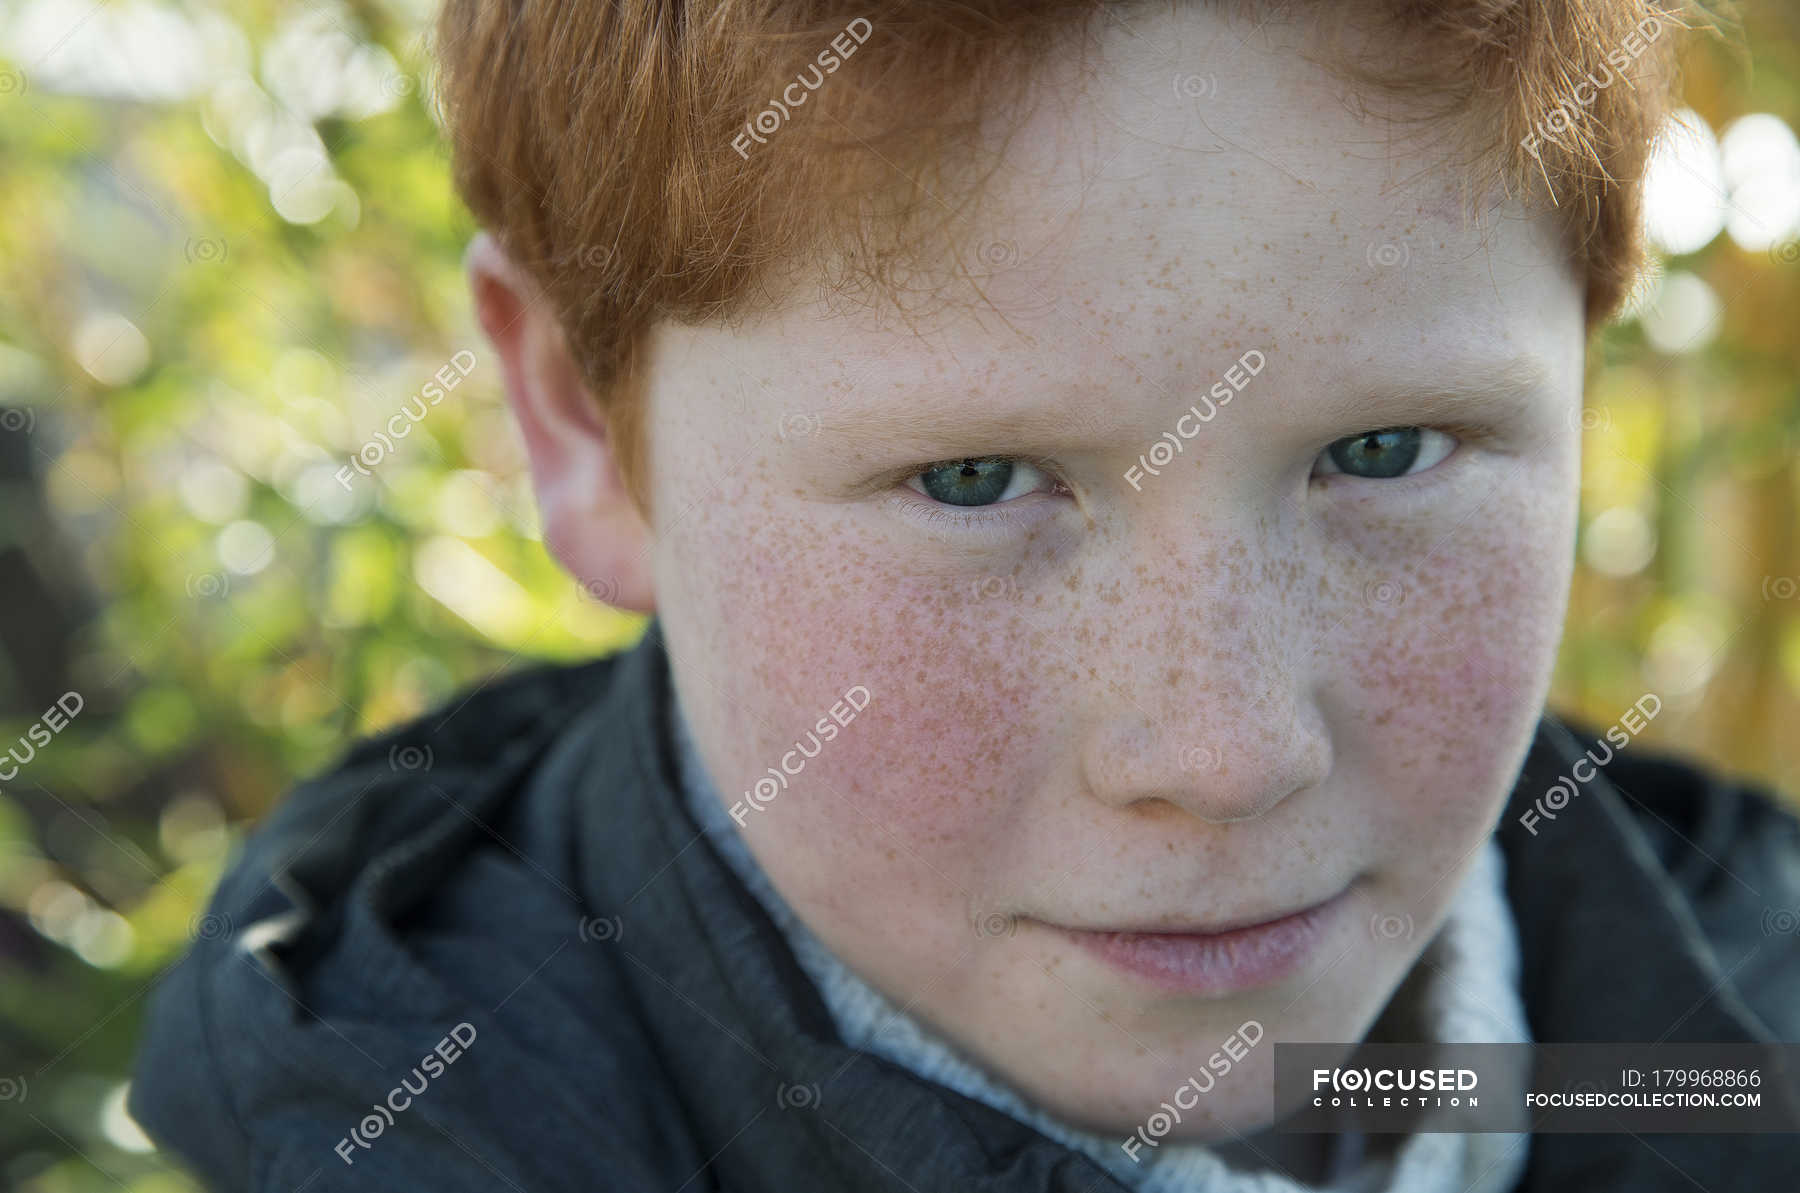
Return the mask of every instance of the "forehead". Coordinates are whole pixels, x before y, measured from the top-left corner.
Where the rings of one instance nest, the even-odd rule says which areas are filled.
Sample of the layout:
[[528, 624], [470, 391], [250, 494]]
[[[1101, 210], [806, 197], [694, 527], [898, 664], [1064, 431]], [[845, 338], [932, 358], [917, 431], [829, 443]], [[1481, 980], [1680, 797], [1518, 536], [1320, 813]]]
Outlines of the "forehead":
[[1465, 205], [1466, 179], [1450, 151], [1460, 130], [1431, 119], [1417, 103], [1353, 87], [1333, 68], [1311, 25], [1274, 19], [1258, 27], [1203, 5], [1138, 7], [1104, 21], [1093, 44], [1042, 64], [1024, 114], [996, 113], [974, 201], [944, 192], [932, 197], [954, 216], [948, 238], [928, 250], [912, 291], [934, 296], [902, 317], [889, 304], [849, 305], [815, 283], [810, 296], [761, 319], [764, 335], [738, 347], [768, 370], [827, 360], [841, 383], [866, 370], [905, 365], [966, 382], [1018, 371], [1101, 385], [1136, 376], [1153, 393], [1180, 399], [1183, 381], [1203, 388], [1248, 349], [1262, 350], [1302, 386], [1410, 372], [1426, 384], [1438, 359], [1457, 352], [1496, 362], [1530, 360], [1548, 377], [1578, 373], [1583, 330], [1578, 273], [1550, 212], [1530, 212], [1498, 196]]

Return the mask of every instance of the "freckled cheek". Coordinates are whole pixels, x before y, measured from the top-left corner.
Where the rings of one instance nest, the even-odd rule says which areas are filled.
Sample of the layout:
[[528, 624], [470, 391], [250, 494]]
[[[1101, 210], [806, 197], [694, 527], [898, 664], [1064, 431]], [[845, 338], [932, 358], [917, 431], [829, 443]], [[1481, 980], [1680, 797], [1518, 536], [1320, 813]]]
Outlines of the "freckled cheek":
[[1468, 714], [1491, 724], [1500, 736], [1535, 720], [1541, 708], [1562, 629], [1571, 565], [1566, 534], [1550, 523], [1534, 525], [1521, 510], [1521, 518], [1473, 542], [1471, 557], [1457, 565], [1469, 579], [1459, 602], [1458, 623], [1447, 627], [1445, 636], [1459, 645], [1451, 654], [1455, 664], [1453, 686], [1470, 694]]
[[1434, 839], [1460, 851], [1466, 831], [1483, 822], [1511, 785], [1516, 751], [1541, 710], [1559, 629], [1565, 574], [1554, 534], [1536, 539], [1503, 533], [1473, 535], [1461, 551], [1437, 557], [1449, 579], [1436, 589], [1422, 589], [1412, 610], [1414, 648], [1375, 698], [1392, 711], [1374, 753], [1387, 796], [1378, 802], [1378, 814], [1395, 833], [1422, 847]]
[[[737, 555], [780, 558], [778, 570], [763, 569], [717, 596], [715, 615], [735, 626], [725, 651], [734, 662], [713, 680], [732, 693], [752, 754], [734, 761], [744, 774], [720, 780], [748, 787], [768, 766], [798, 768], [771, 813], [746, 828], [769, 835], [772, 848], [796, 848], [806, 840], [830, 851], [837, 867], [868, 877], [886, 870], [917, 871], [923, 858], [935, 866], [972, 868], [995, 847], [1017, 802], [1029, 796], [1047, 764], [1038, 727], [1050, 713], [1032, 673], [1024, 622], [960, 591], [961, 579], [918, 577], [836, 540], [803, 541], [790, 534], [747, 530]], [[860, 686], [868, 703], [845, 725], [831, 719], [831, 709]], [[802, 760], [793, 753], [797, 739], [812, 751], [811, 732], [820, 738], [816, 757]], [[823, 717], [836, 731], [828, 742], [817, 724]]]

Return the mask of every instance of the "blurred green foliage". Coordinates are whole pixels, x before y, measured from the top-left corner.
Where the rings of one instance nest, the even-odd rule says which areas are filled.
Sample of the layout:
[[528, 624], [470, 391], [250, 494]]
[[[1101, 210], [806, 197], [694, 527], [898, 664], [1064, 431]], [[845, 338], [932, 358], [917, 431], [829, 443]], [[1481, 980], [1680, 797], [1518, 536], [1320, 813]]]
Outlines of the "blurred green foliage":
[[[295, 778], [327, 766], [349, 740], [420, 712], [456, 688], [523, 658], [585, 658], [629, 642], [641, 624], [582, 596], [545, 554], [495, 362], [469, 319], [459, 260], [472, 228], [450, 187], [420, 36], [432, 16], [426, 0], [343, 4], [56, 3], [0, 0], [0, 705], [0, 743], [25, 737], [65, 692], [81, 707], [0, 791], [0, 1186], [44, 1192], [195, 1187], [147, 1147], [120, 1109], [134, 1033], [155, 974], [205, 928], [204, 903], [234, 840]], [[1800, 543], [1800, 358], [1799, 214], [1765, 246], [1749, 250], [1723, 234], [1667, 262], [1644, 315], [1609, 329], [1595, 347], [1578, 574], [1554, 703], [1603, 725], [1648, 690], [1666, 700], [1650, 739], [1793, 790], [1800, 767]], [[1715, 128], [1757, 110], [1794, 120], [1800, 27], [1778, 12], [1750, 18], [1756, 72], [1719, 44], [1691, 56], [1689, 100]], [[458, 384], [400, 440], [376, 435], [448, 365]]]
[[[0, 741], [14, 744], [65, 691], [79, 693], [81, 711], [0, 790], [0, 1187], [45, 1191], [194, 1187], [141, 1145], [118, 1108], [137, 1024], [154, 974], [190, 942], [233, 837], [298, 776], [328, 766], [348, 740], [421, 712], [456, 688], [523, 658], [585, 658], [631, 641], [641, 623], [582, 596], [541, 547], [520, 445], [507, 420], [494, 361], [469, 320], [459, 258], [473, 228], [453, 193], [426, 89], [422, 11], [249, 4], [228, 15], [196, 5], [102, 7], [59, 49], [33, 57], [35, 27], [75, 28], [78, 6], [0, 5], [0, 493], [6, 629], [0, 632]], [[423, 415], [403, 439], [377, 437], [404, 407]], [[142, 73], [183, 94], [117, 94]], [[445, 369], [457, 386], [434, 405], [420, 391]]]

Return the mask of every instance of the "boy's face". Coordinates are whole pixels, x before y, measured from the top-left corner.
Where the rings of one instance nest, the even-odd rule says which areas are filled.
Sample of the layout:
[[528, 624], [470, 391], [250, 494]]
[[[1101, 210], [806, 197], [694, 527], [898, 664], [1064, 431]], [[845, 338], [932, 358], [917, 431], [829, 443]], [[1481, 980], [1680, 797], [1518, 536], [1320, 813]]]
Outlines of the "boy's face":
[[[1571, 565], [1584, 337], [1580, 286], [1549, 217], [1505, 207], [1465, 227], [1454, 204], [1455, 165], [1405, 152], [1389, 123], [1344, 105], [1338, 81], [1294, 52], [1295, 30], [1236, 26], [1198, 5], [1110, 22], [1084, 92], [1065, 62], [1045, 68], [1057, 94], [1014, 137], [963, 242], [991, 310], [969, 288], [914, 323], [810, 295], [737, 329], [664, 327], [654, 342], [649, 418], [654, 583], [681, 700], [713, 780], [776, 887], [841, 960], [1042, 1105], [1124, 1137], [1251, 1019], [1264, 1033], [1175, 1133], [1213, 1137], [1267, 1125], [1275, 1040], [1355, 1041], [1435, 932], [1514, 778], [1547, 689]], [[1221, 942], [1136, 936], [1106, 952], [1101, 931], [1196, 932], [1280, 916], [1326, 902], [1311, 931]]]

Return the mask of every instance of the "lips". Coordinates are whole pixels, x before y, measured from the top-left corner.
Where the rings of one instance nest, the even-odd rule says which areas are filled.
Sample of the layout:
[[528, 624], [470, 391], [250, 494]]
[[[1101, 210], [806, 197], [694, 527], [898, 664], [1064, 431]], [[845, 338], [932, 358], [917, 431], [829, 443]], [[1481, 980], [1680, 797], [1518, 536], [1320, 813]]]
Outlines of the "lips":
[[1294, 974], [1312, 956], [1348, 900], [1349, 887], [1333, 897], [1290, 913], [1248, 922], [1242, 919], [1197, 930], [1185, 926], [1094, 930], [1058, 927], [1057, 932], [1111, 967], [1168, 990], [1195, 995], [1222, 995], [1269, 985]]

